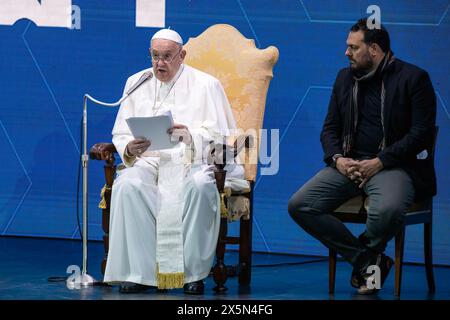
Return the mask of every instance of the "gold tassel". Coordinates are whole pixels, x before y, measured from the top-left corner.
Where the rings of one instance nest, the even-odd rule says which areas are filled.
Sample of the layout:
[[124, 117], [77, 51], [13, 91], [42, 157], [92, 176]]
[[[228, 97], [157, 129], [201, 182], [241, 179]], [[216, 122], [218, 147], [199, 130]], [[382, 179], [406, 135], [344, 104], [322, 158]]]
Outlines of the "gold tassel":
[[105, 197], [105, 193], [106, 191], [112, 189], [105, 184], [101, 191], [101, 200], [99, 204], [99, 208], [102, 209], [106, 209], [107, 207], [107, 205]]
[[159, 264], [157, 264], [157, 285], [158, 289], [167, 289], [182, 288], [184, 285], [184, 280], [185, 280], [183, 272], [171, 273], [160, 273], [159, 270]]
[[220, 193], [221, 200], [220, 205], [221, 218], [227, 218], [228, 216], [228, 210], [225, 202], [225, 198], [230, 196], [231, 194], [231, 190], [230, 188], [226, 188], [225, 187], [224, 192]]
[[223, 193], [220, 194], [221, 198], [220, 209], [221, 214], [221, 218], [225, 218], [228, 217], [228, 212], [227, 208], [225, 204], [225, 194]]

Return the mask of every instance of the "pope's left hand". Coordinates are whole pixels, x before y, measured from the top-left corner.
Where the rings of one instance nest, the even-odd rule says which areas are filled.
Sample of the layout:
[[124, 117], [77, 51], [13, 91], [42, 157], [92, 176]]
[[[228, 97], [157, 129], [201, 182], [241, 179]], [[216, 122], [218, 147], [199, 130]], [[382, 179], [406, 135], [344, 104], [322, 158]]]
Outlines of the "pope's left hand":
[[192, 137], [187, 126], [180, 124], [175, 123], [172, 128], [168, 129], [167, 133], [171, 135], [171, 140], [174, 141], [184, 142], [186, 144], [190, 144], [192, 141]]

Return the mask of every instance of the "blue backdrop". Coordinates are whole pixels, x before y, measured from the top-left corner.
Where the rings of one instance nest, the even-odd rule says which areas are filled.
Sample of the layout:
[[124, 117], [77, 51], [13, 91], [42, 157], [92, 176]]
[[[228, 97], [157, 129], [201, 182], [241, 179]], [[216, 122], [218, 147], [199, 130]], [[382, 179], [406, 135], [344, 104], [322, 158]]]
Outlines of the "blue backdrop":
[[[254, 251], [323, 255], [327, 253], [321, 244], [301, 230], [292, 222], [287, 212], [287, 201], [292, 193], [323, 166], [319, 135], [335, 77], [339, 69], [347, 65], [344, 53], [348, 29], [359, 17], [368, 16], [365, 9], [372, 4], [380, 5], [382, 19], [391, 34], [393, 51], [400, 58], [418, 65], [430, 72], [437, 97], [437, 123], [440, 127], [436, 156], [436, 164], [439, 192], [434, 201], [433, 251], [436, 263], [450, 264], [450, 189], [448, 165], [450, 154], [450, 116], [448, 108], [450, 101], [449, 81], [450, 63], [448, 58], [450, 26], [449, 0], [417, 1], [375, 1], [249, 0], [166, 0], [166, 24], [179, 32], [185, 40], [198, 35], [212, 24], [225, 23], [233, 25], [248, 38], [253, 38], [261, 49], [273, 44], [281, 51], [268, 94], [264, 128], [280, 130], [280, 168], [277, 175], [259, 177], [255, 190]], [[76, 192], [80, 145], [80, 127], [83, 93], [89, 93], [103, 100], [114, 101], [121, 95], [125, 81], [129, 75], [149, 66], [147, 49], [149, 38], [158, 29], [135, 27], [135, 1], [72, 0], [81, 9], [81, 30], [52, 27], [39, 27], [23, 18], [11, 26], [0, 25], [0, 148], [2, 156], [0, 188], [0, 235], [10, 235], [65, 238], [79, 238], [76, 215]], [[103, 180], [102, 163], [90, 161], [89, 175], [89, 239], [101, 239], [101, 210], [97, 207]], [[102, 108], [91, 104], [89, 108], [89, 145], [102, 141], [110, 141], [110, 134], [117, 109]], [[408, 227], [406, 237], [406, 261], [423, 261], [422, 228]], [[361, 231], [360, 227], [351, 226], [355, 232]]]

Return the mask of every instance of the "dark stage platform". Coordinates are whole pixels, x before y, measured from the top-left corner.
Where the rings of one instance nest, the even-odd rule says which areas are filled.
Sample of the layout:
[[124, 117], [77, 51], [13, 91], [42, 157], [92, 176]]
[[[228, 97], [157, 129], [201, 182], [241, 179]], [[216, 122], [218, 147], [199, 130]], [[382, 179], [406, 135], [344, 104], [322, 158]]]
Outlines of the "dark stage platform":
[[[141, 294], [120, 294], [117, 287], [97, 286], [81, 289], [67, 289], [65, 281], [49, 283], [48, 278], [58, 276], [65, 277], [68, 266], [73, 265], [82, 266], [82, 246], [80, 241], [31, 238], [0, 237], [0, 300], [173, 300], [373, 300], [395, 300], [393, 284], [394, 275], [392, 270], [382, 290], [377, 296], [358, 296], [349, 283], [351, 268], [346, 262], [339, 262], [337, 267], [336, 288], [334, 295], [328, 294], [328, 265], [325, 257], [295, 256], [254, 253], [253, 258], [253, 272], [251, 286], [247, 288], [239, 288], [236, 277], [230, 278], [227, 283], [228, 293], [221, 295], [216, 295], [213, 290], [214, 284], [212, 277], [206, 279], [204, 296], [186, 296], [181, 289], [173, 290], [163, 294], [151, 290]], [[436, 285], [436, 293], [430, 296], [427, 292], [424, 266], [406, 264], [404, 268], [401, 300], [450, 300], [450, 267], [434, 267]], [[102, 242], [89, 242], [89, 273], [97, 280], [101, 281], [100, 264], [103, 253]], [[235, 252], [228, 252], [226, 259], [227, 263], [235, 263], [237, 259]]]

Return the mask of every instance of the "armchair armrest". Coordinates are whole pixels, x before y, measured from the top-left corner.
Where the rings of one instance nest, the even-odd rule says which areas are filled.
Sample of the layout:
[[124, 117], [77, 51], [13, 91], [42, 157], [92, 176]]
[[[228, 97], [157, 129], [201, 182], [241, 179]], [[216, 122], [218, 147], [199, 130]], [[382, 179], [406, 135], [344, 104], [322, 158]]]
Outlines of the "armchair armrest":
[[[111, 192], [114, 178], [116, 170], [115, 159], [114, 155], [117, 151], [113, 143], [97, 143], [91, 147], [89, 153], [90, 159], [97, 160], [104, 160], [105, 162], [104, 168], [105, 180], [105, 185], [102, 189], [101, 194], [101, 200], [99, 206], [103, 211], [103, 229], [107, 235], [109, 228], [109, 209], [111, 196]], [[104, 271], [104, 266], [106, 266], [106, 257], [103, 262], [103, 273]]]
[[104, 160], [109, 161], [114, 160], [114, 153], [118, 153], [113, 143], [98, 143], [91, 147], [89, 154], [90, 158], [94, 160]]
[[249, 135], [240, 135], [235, 141], [233, 146], [234, 150], [234, 157], [235, 157], [241, 152], [242, 148], [244, 148], [249, 149], [253, 147], [254, 143], [254, 141], [253, 136]]
[[230, 158], [235, 159], [244, 147], [247, 148], [251, 148], [253, 145], [253, 137], [245, 135], [240, 135], [234, 142], [233, 146], [228, 145], [219, 143], [214, 145], [209, 152], [207, 160], [209, 164], [215, 164], [215, 175], [217, 187], [220, 193], [224, 193], [224, 189], [226, 174], [226, 170], [224, 170], [226, 163], [232, 159]]
[[225, 144], [216, 144], [210, 151], [208, 159], [208, 163], [215, 165], [217, 169], [223, 169], [228, 161], [235, 159], [244, 147], [248, 149], [252, 147], [254, 142], [252, 136], [248, 135], [240, 135], [235, 141], [232, 146]]

